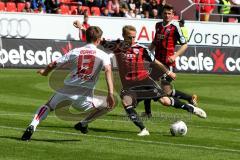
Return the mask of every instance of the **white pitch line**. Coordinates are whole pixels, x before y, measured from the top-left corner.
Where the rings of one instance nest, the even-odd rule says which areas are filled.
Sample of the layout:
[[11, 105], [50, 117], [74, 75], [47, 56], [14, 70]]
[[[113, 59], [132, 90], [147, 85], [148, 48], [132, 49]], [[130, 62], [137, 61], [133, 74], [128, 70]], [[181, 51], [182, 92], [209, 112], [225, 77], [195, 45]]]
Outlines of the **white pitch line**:
[[[192, 125], [188, 125], [190, 126], [198, 128], [202, 128], [217, 129], [223, 130], [236, 131], [240, 131], [240, 128], [226, 128], [218, 127], [210, 126], [212, 127], [206, 126]], [[1, 114], [0, 112], [0, 116], [12, 116], [27, 117], [33, 117], [33, 115], [27, 114], [11, 114], [3, 113]], [[114, 122], [125, 123], [129, 123], [129, 120], [128, 122], [127, 118], [126, 116], [126, 120], [115, 120], [103, 119], [101, 118], [96, 120], [100, 120], [108, 122]], [[159, 124], [160, 122], [159, 123], [157, 122], [146, 121], [149, 123], [154, 124]], [[52, 115], [48, 115], [49, 118], [57, 118], [56, 116]]]
[[[139, 140], [127, 138], [116, 137], [110, 136], [106, 136], [90, 135], [74, 133], [70, 132], [66, 132], [51, 130], [46, 130], [38, 129], [38, 131], [43, 132], [59, 134], [69, 135], [73, 135], [85, 137], [91, 137], [105, 139], [117, 140], [121, 141], [134, 142], [144, 143], [153, 144], [168, 145], [175, 146], [188, 147], [204, 149], [211, 150], [221, 151], [230, 152], [240, 153], [240, 150], [224, 148], [213, 147], [197, 145], [193, 145], [177, 143], [163, 142], [156, 141], [144, 140]], [[6, 129], [19, 130], [24, 131], [24, 128], [11, 127], [5, 126], [0, 126], [0, 128]]]

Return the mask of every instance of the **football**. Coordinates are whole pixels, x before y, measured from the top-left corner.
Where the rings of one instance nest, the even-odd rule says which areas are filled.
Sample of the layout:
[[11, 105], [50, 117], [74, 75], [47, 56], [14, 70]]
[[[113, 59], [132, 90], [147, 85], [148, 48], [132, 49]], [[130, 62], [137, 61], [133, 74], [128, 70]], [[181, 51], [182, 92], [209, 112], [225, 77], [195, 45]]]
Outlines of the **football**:
[[185, 136], [187, 133], [187, 125], [182, 121], [178, 121], [174, 123], [170, 126], [170, 133], [174, 136]]

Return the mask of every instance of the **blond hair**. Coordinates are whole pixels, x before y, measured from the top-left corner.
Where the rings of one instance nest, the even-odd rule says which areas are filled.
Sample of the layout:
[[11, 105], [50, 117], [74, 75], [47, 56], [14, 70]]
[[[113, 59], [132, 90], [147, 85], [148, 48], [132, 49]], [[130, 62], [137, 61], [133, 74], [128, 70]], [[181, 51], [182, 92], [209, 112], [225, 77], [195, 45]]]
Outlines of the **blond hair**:
[[128, 31], [135, 31], [136, 33], [136, 28], [134, 26], [130, 25], [127, 25], [123, 27], [122, 30], [122, 34], [123, 36], [127, 34], [128, 33], [130, 32]]

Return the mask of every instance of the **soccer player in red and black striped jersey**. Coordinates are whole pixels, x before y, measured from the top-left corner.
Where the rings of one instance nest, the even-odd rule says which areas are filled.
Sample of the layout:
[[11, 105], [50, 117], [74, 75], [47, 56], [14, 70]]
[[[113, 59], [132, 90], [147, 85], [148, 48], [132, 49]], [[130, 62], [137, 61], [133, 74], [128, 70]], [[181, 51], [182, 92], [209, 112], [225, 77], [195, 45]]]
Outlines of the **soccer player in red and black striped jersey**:
[[79, 39], [84, 42], [86, 42], [86, 31], [90, 26], [90, 24], [88, 22], [89, 17], [87, 13], [84, 13], [84, 20], [82, 24], [77, 20], [73, 22], [74, 27], [78, 28], [79, 30]]
[[[174, 22], [173, 20], [174, 14], [174, 10], [172, 6], [168, 4], [167, 4], [163, 7], [163, 11], [162, 15], [163, 17], [163, 21], [161, 22], [156, 23], [155, 30], [155, 36], [153, 41], [150, 47], [148, 48], [151, 50], [155, 50], [155, 58], [165, 65], [168, 69], [172, 71], [175, 67], [175, 59], [186, 51], [187, 47], [187, 41], [184, 36], [182, 32], [178, 22]], [[168, 78], [169, 77], [158, 71], [153, 65], [152, 70], [153, 68], [151, 76], [154, 80], [159, 80], [160, 77], [164, 76], [165, 78], [163, 82], [162, 83], [162, 87], [169, 96], [177, 97], [177, 98], [186, 100], [191, 104], [196, 105], [197, 103], [197, 96], [195, 95], [189, 95], [180, 91], [174, 89], [170, 84], [172, 80]], [[151, 111], [150, 104], [151, 100], [145, 100], [144, 105], [145, 103], [145, 113], [142, 114], [144, 115], [148, 115], [146, 116], [151, 117]], [[175, 46], [179, 41], [180, 47], [175, 53]]]
[[148, 50], [148, 48], [135, 42], [136, 32], [136, 28], [130, 25], [128, 25], [123, 27], [122, 34], [125, 41], [105, 42], [103, 43], [103, 47], [113, 51], [116, 57], [118, 68], [119, 73], [122, 85], [121, 97], [123, 106], [125, 110], [129, 117], [140, 130], [139, 136], [144, 136], [149, 135], [148, 131], [141, 120], [138, 116], [135, 108], [138, 102], [142, 100], [151, 98], [157, 101], [166, 106], [172, 106], [176, 108], [180, 108], [188, 111], [189, 112], [205, 118], [207, 114], [202, 110], [196, 107], [183, 103], [178, 103], [171, 97], [166, 96], [159, 85], [150, 77], [149, 67], [148, 64], [150, 63], [155, 66], [161, 72], [168, 75], [172, 79], [176, 78], [176, 74], [169, 70], [160, 62], [154, 58], [154, 54]]

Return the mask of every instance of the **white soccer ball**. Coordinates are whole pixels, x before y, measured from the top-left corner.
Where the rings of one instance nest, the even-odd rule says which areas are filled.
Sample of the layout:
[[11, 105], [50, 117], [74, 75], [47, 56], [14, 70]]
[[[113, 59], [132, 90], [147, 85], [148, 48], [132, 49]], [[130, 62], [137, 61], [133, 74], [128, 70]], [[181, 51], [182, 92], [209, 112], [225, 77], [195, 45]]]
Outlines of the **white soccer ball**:
[[174, 123], [170, 126], [170, 133], [174, 136], [183, 136], [187, 134], [187, 125], [182, 121], [178, 121]]

